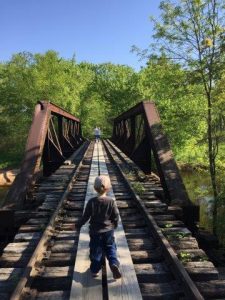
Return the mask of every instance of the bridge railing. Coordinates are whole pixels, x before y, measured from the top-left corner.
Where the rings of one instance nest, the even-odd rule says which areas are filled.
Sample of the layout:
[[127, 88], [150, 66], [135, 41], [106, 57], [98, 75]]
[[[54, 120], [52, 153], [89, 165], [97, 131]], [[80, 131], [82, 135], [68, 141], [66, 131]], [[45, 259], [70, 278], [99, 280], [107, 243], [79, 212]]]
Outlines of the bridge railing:
[[163, 130], [158, 111], [154, 103], [147, 101], [143, 101], [114, 119], [114, 123], [112, 141], [146, 173], [151, 173], [156, 168], [157, 172], [160, 177], [161, 183], [163, 187], [168, 204], [178, 205], [183, 208], [186, 224], [191, 223], [198, 218], [198, 208], [191, 203], [181, 177], [168, 140]]
[[50, 102], [44, 101], [39, 101], [36, 105], [32, 122], [29, 132], [24, 157], [19, 174], [17, 176], [6, 197], [5, 206], [7, 208], [16, 207], [21, 207], [22, 204], [30, 188], [35, 181], [41, 169], [44, 176], [48, 176], [58, 168], [84, 141], [82, 134], [80, 120], [58, 106]]

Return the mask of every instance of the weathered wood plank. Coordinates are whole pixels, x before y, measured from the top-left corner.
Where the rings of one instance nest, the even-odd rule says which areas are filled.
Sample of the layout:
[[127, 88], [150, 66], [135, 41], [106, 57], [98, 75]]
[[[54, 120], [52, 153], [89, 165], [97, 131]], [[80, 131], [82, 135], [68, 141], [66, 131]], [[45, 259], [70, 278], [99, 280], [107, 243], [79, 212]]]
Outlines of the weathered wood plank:
[[74, 240], [73, 243], [67, 243], [70, 241], [65, 241], [62, 243], [55, 243], [51, 248], [52, 253], [70, 253], [72, 251], [76, 251], [77, 247], [78, 246], [74, 244]]
[[140, 285], [143, 297], [143, 299], [179, 299], [183, 296], [184, 296], [182, 291], [180, 287], [179, 287], [177, 283], [172, 281], [173, 282], [167, 283], [141, 283]]
[[225, 293], [225, 280], [212, 280], [214, 281], [202, 282], [197, 282], [196, 284], [199, 289], [203, 295], [206, 299], [210, 298], [214, 298], [214, 299], [218, 298], [220, 299], [224, 299]]
[[131, 208], [136, 207], [136, 204], [131, 201], [117, 201], [117, 206], [120, 208]]
[[41, 225], [45, 224], [43, 225], [47, 224], [47, 223], [49, 219], [47, 218], [33, 218], [29, 219], [26, 223], [28, 225]]
[[184, 250], [177, 250], [178, 257], [182, 260], [183, 258], [183, 261], [188, 261], [186, 260], [193, 261], [203, 261], [203, 260], [207, 261], [208, 259], [208, 258], [205, 252], [201, 249], [188, 249]]
[[171, 273], [167, 267], [166, 264], [162, 263], [156, 263], [152, 264], [136, 264], [134, 265], [138, 280], [140, 281], [138, 282], [145, 283], [149, 282], [154, 283], [167, 282], [172, 280], [173, 279]]
[[[209, 268], [190, 268], [186, 267], [185, 269], [186, 269], [192, 279], [196, 281], [202, 281], [217, 280], [219, 276], [218, 277], [218, 272], [215, 267]], [[225, 282], [224, 283], [225, 285]]]
[[35, 300], [67, 300], [69, 298], [69, 294], [70, 294], [69, 290], [67, 291], [58, 291], [44, 292], [38, 293], [38, 294], [35, 298]]
[[167, 206], [166, 204], [161, 202], [157, 200], [153, 201], [144, 201], [145, 206], [148, 208], [154, 208], [163, 209], [164, 211], [167, 210]]
[[20, 233], [15, 236], [14, 241], [15, 242], [24, 242], [34, 240], [38, 240], [41, 236], [41, 234], [39, 233], [33, 232], [35, 233]]
[[34, 250], [37, 242], [34, 241], [32, 244], [28, 242], [14, 243], [9, 243], [4, 249], [4, 253], [16, 253], [20, 254], [19, 253], [23, 254], [28, 253], [32, 253]]
[[48, 259], [42, 261], [43, 265], [50, 267], [56, 266], [54, 267], [65, 266], [69, 266], [74, 264], [75, 254], [76, 253], [52, 253]]
[[77, 239], [79, 235], [77, 231], [75, 230], [73, 231], [63, 231], [57, 234], [57, 236], [55, 236], [55, 240], [57, 241], [58, 240], [73, 240], [75, 236]]
[[176, 220], [176, 217], [175, 216], [171, 214], [167, 215], [166, 214], [164, 215], [158, 215], [154, 216], [154, 219], [157, 221], [164, 221], [162, 220], [167, 221], [169, 221], [167, 222], [174, 220]]
[[175, 221], [171, 220], [172, 221], [165, 220], [167, 221], [163, 220], [158, 220], [156, 221], [158, 226], [163, 228], [174, 227], [184, 227], [185, 225], [182, 221], [178, 220], [173, 220]]
[[8, 268], [24, 268], [25, 266], [28, 262], [29, 261], [30, 255], [26, 254], [20, 254], [14, 253], [16, 254], [11, 253], [10, 256], [7, 252], [7, 254], [2, 254], [2, 256], [0, 258], [0, 267]]
[[63, 266], [61, 267], [47, 267], [44, 269], [42, 277], [47, 277], [45, 278], [54, 277], [52, 278], [57, 277], [64, 277], [71, 276], [72, 270], [72, 266]]
[[[107, 263], [107, 269], [108, 287], [108, 296], [110, 300], [119, 300], [121, 299], [132, 300], [142, 299], [141, 292], [138, 283], [135, 271], [130, 252], [128, 246], [123, 227], [121, 220], [119, 220], [118, 227], [115, 231], [115, 239], [117, 246], [117, 252], [118, 258], [120, 262], [120, 269], [122, 274], [122, 278], [118, 280], [114, 280], [110, 269]], [[103, 153], [102, 145], [99, 142], [99, 155], [100, 175], [108, 175], [108, 172]], [[126, 201], [120, 201], [120, 207], [125, 203], [129, 205], [128, 207], [132, 207], [132, 202]], [[115, 198], [113, 191], [108, 194], [113, 198]]]
[[175, 228], [171, 227], [173, 228], [163, 228], [162, 231], [164, 235], [169, 236], [181, 236], [179, 237], [186, 236], [190, 236], [192, 235], [190, 231], [187, 228], [183, 227], [173, 227]]
[[[85, 224], [81, 229], [80, 234], [75, 265], [73, 273], [73, 277], [70, 295], [71, 300], [102, 300], [102, 276], [101, 271], [99, 277], [93, 278], [89, 268], [90, 264], [89, 255], [89, 240], [90, 242], [88, 224]], [[98, 174], [98, 157], [97, 144], [95, 144], [92, 161], [85, 200], [85, 205], [89, 200], [89, 199], [93, 197], [97, 194], [94, 193], [93, 186], [95, 178]]]
[[124, 228], [136, 228], [143, 227], [141, 228], [147, 227], [146, 224], [145, 220], [141, 219], [143, 220], [138, 220], [134, 223], [131, 223], [129, 220], [123, 221], [123, 224]]
[[43, 231], [45, 227], [45, 225], [44, 224], [41, 224], [37, 225], [21, 225], [19, 229], [18, 233], [27, 233], [36, 232]]
[[129, 249], [133, 251], [138, 250], [151, 250], [156, 248], [156, 245], [153, 239], [154, 238], [144, 239], [139, 239], [135, 238], [137, 239], [129, 239], [127, 240], [129, 247]]
[[185, 239], [187, 240], [181, 239], [171, 239], [169, 240], [170, 244], [173, 248], [175, 250], [181, 250], [194, 249], [198, 249], [198, 244], [196, 240], [197, 239], [191, 238], [189, 239], [191, 240]]
[[16, 276], [19, 276], [21, 273], [22, 269], [20, 268], [1, 268], [0, 279], [1, 282], [5, 280], [10, 280], [10, 278], [12, 278]]
[[132, 259], [134, 263], [154, 263], [161, 262], [163, 259], [162, 251], [159, 249], [154, 249], [156, 250], [143, 251], [145, 250], [139, 251], [131, 251], [131, 253]]
[[218, 271], [214, 266], [212, 262], [208, 261], [200, 261], [194, 262], [196, 261], [190, 261], [192, 262], [188, 262], [184, 263], [185, 267], [185, 268], [191, 277], [192, 278], [197, 281], [202, 281], [215, 280], [219, 279], [219, 275]]

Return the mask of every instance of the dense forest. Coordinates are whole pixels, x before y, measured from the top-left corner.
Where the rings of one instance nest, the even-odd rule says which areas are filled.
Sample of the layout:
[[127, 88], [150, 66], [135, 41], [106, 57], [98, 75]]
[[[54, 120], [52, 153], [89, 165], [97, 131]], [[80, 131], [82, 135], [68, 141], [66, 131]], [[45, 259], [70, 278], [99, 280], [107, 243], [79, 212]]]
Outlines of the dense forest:
[[217, 226], [224, 226], [224, 213], [222, 218], [217, 216], [218, 212], [224, 210], [225, 196], [225, 183], [223, 179], [225, 174], [225, 46], [224, 5], [223, 1], [209, 0], [190, 0], [178, 1], [174, 5], [170, 0], [160, 2], [161, 20], [157, 21], [153, 19], [155, 44], [143, 51], [133, 47], [137, 54], [144, 55], [147, 60], [146, 64], [139, 72], [126, 65], [116, 65], [111, 63], [95, 64], [84, 62], [78, 63], [75, 58], [67, 59], [60, 57], [57, 52], [50, 50], [43, 54], [35, 54], [26, 52], [14, 54], [9, 61], [0, 63], [0, 137], [1, 141], [0, 148], [1, 153], [0, 162], [0, 168], [16, 166], [20, 162], [22, 155], [35, 104], [39, 100], [48, 100], [63, 107], [67, 110], [81, 119], [84, 137], [91, 137], [93, 129], [96, 125], [102, 129], [104, 136], [110, 136], [112, 131], [112, 121], [115, 116], [142, 100], [151, 100], [155, 102], [159, 111], [164, 128], [168, 136], [174, 154], [178, 163], [209, 170], [214, 198], [213, 207], [213, 227], [215, 234]]
[[[96, 65], [86, 62], [76, 63], [75, 59], [68, 60], [61, 58], [55, 51], [49, 51], [44, 54], [18, 53], [14, 55], [10, 61], [0, 65], [1, 128], [1, 167], [6, 167], [13, 163], [17, 163], [24, 149], [25, 141], [32, 118], [35, 104], [39, 100], [48, 100], [63, 107], [81, 119], [83, 132], [86, 137], [92, 136], [94, 126], [98, 125], [102, 130], [105, 136], [110, 136], [112, 131], [112, 119], [143, 99], [152, 100], [157, 104], [164, 127], [167, 133], [177, 160], [188, 163], [207, 165], [207, 139], [206, 135], [207, 123], [205, 117], [207, 108], [204, 102], [204, 95], [201, 84], [193, 79], [190, 71], [184, 70], [180, 65], [168, 60], [164, 57], [152, 58], [148, 61], [147, 65], [138, 72], [127, 66], [108, 63]], [[218, 159], [219, 165], [223, 166], [223, 152], [219, 150]]]

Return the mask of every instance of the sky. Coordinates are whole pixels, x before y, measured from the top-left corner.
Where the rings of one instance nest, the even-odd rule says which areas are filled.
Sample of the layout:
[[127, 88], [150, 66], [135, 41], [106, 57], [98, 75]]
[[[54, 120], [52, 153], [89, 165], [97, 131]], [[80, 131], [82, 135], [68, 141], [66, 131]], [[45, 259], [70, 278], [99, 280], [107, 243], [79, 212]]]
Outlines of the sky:
[[153, 26], [149, 17], [152, 15], [158, 17], [159, 13], [158, 7], [161, 0], [0, 0], [0, 61], [4, 62], [10, 59], [13, 54], [24, 51], [28, 51], [32, 53], [43, 53], [50, 49], [58, 52], [61, 57], [69, 59], [75, 54], [77, 62], [85, 61], [95, 63], [101, 63], [110, 62], [116, 64], [123, 64], [128, 65], [138, 70], [144, 62], [140, 62], [138, 57], [135, 53], [131, 53], [131, 48], [133, 44], [143, 49], [147, 48], [151, 41], [152, 29]]

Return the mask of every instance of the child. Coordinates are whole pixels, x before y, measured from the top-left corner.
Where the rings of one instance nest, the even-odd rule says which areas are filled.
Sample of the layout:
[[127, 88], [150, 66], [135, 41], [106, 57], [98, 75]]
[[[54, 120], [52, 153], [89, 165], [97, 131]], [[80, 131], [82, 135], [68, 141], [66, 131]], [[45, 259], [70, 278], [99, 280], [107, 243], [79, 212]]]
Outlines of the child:
[[91, 262], [90, 269], [92, 273], [93, 277], [97, 277], [102, 266], [102, 260], [103, 254], [104, 252], [108, 260], [110, 268], [113, 274], [113, 278], [116, 279], [121, 278], [121, 273], [119, 267], [119, 262], [117, 258], [116, 250], [116, 246], [114, 238], [114, 230], [118, 224], [119, 213], [114, 199], [110, 198], [106, 194], [111, 188], [110, 180], [108, 176], [103, 175], [95, 178], [94, 187], [98, 194], [98, 196], [90, 199], [87, 204], [82, 218], [78, 223], [78, 227], [80, 227], [86, 223], [90, 218], [90, 258]]
[[98, 129], [97, 125], [94, 130], [95, 141], [98, 142], [100, 141], [101, 131], [99, 127]]

